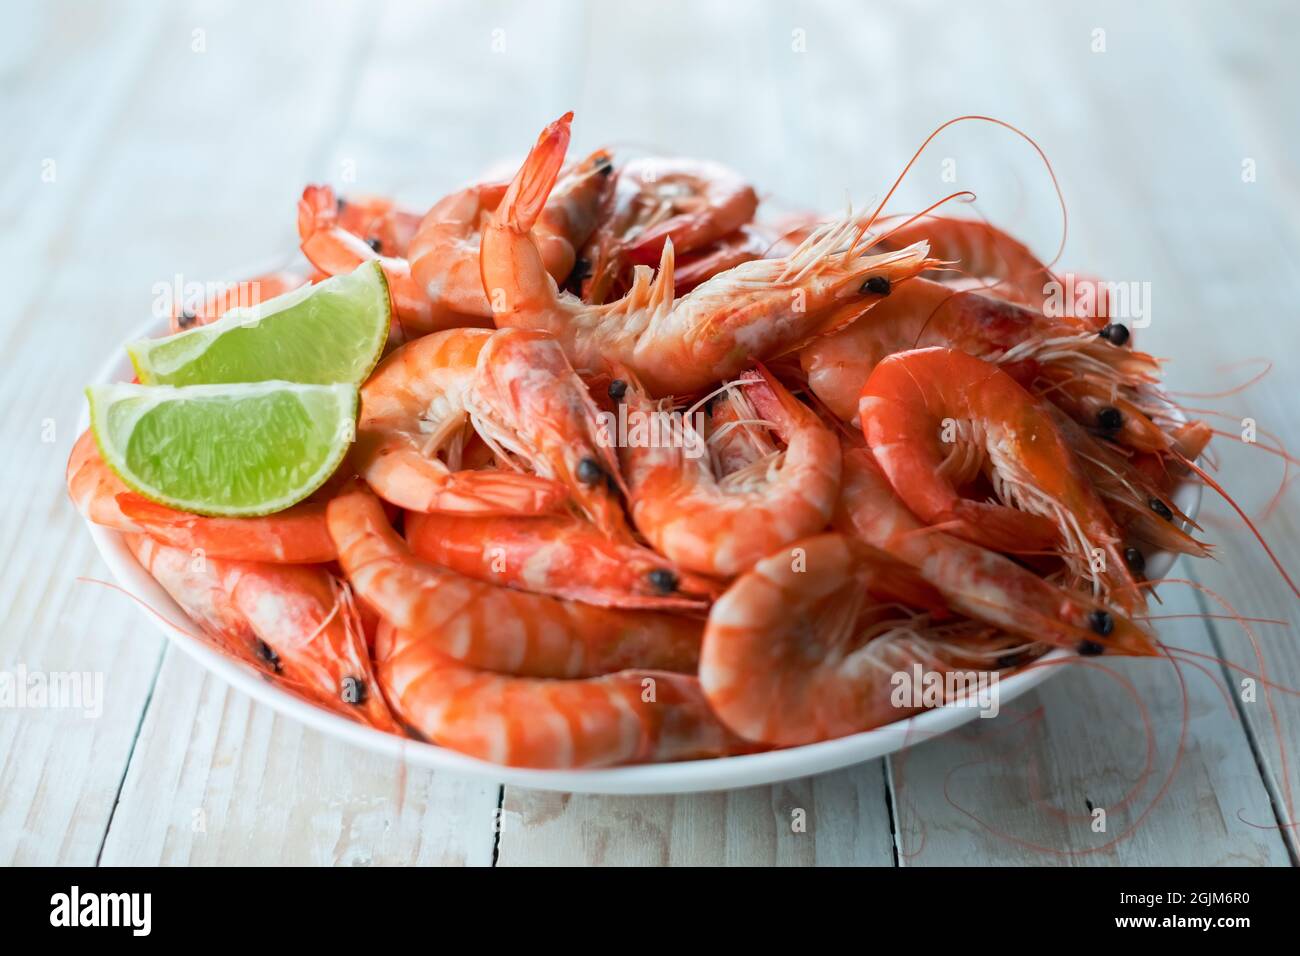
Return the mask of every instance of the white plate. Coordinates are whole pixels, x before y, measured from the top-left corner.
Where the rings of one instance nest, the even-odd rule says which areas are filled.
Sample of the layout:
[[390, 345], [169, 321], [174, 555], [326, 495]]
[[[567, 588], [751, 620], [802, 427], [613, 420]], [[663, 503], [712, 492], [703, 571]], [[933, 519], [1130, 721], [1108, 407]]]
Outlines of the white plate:
[[[225, 657], [182, 630], [149, 613], [148, 617], [169, 639], [219, 677], [256, 700], [319, 731], [359, 747], [398, 758], [411, 765], [490, 779], [495, 782], [536, 789], [582, 793], [645, 794], [701, 792], [774, 783], [834, 770], [886, 755], [929, 739], [977, 718], [980, 710], [967, 706], [937, 708], [871, 731], [821, 743], [744, 756], [588, 770], [540, 770], [505, 767], [481, 761], [438, 746], [397, 737], [361, 725], [310, 704], [272, 685], [250, 667]], [[119, 584], [145, 606], [176, 622], [187, 621], [184, 612], [138, 564], [119, 533], [86, 522], [97, 548]], [[1056, 650], [1029, 670], [998, 681], [999, 704], [1004, 704], [1034, 688], [1060, 669], [1057, 665], [1074, 655]], [[101, 368], [95, 383], [131, 381], [133, 371], [124, 351]], [[1194, 517], [1200, 505], [1201, 485], [1188, 483], [1174, 496], [1182, 511]], [[1159, 551], [1147, 557], [1147, 577], [1154, 579], [1167, 575], [1177, 556]], [[166, 319], [148, 322], [131, 339], [166, 334]], [[88, 410], [83, 410], [79, 431], [88, 427]]]

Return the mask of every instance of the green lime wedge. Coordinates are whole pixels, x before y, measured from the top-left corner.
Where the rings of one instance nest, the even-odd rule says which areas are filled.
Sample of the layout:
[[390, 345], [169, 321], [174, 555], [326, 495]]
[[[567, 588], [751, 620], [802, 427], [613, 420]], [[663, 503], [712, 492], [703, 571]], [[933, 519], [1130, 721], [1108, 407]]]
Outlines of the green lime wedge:
[[105, 462], [134, 490], [151, 499], [185, 511], [208, 515], [255, 516], [276, 512], [300, 501], [322, 485], [339, 466], [354, 436], [359, 392], [354, 384], [306, 385], [270, 381], [253, 383], [180, 387], [152, 387], [129, 384], [107, 384], [88, 387], [92, 428]]
[[370, 260], [351, 273], [300, 288], [253, 306], [232, 309], [216, 322], [162, 338], [139, 340], [126, 346], [140, 382], [147, 384], [192, 385], [278, 380], [322, 384], [363, 381], [377, 363], [386, 340], [390, 322], [390, 303], [386, 279], [378, 262]]

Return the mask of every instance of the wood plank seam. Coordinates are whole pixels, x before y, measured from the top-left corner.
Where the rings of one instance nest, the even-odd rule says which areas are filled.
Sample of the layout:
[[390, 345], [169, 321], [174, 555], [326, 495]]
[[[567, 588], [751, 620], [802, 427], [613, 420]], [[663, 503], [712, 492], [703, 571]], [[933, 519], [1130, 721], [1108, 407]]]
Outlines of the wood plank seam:
[[163, 662], [171, 643], [167, 640], [159, 650], [155, 662], [153, 674], [139, 714], [130, 745], [124, 758], [112, 805], [101, 836], [95, 859], [95, 867], [100, 866], [103, 853], [122, 794], [132, 758], [135, 752], [162, 668]]
[[[1206, 616], [1205, 621], [1211, 643], [1220, 659], [1219, 665], [1243, 731], [1270, 801], [1270, 807], [1281, 834], [1292, 866], [1300, 868], [1300, 853], [1297, 849], [1295, 827], [1287, 822], [1285, 802], [1280, 791], [1280, 782], [1272, 772], [1253, 724], [1244, 709], [1244, 703], [1237, 693], [1232, 692], [1235, 685], [1235, 676], [1227, 662], [1229, 658], [1216, 621], [1210, 617], [1211, 610], [1203, 593], [1197, 589], [1194, 596], [1197, 604]], [[1188, 568], [1188, 576], [1197, 583], [1201, 583], [1197, 571]]]

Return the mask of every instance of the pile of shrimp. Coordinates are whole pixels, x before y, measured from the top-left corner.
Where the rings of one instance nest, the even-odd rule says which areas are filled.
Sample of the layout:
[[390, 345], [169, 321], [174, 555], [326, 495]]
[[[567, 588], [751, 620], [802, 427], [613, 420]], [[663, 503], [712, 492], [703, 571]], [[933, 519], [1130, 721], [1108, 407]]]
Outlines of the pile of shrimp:
[[378, 259], [389, 280], [393, 319], [388, 353], [362, 387], [355, 443], [339, 474], [306, 501], [266, 518], [213, 518], [174, 511], [131, 492], [103, 462], [89, 433], [76, 442], [66, 475], [71, 498], [89, 521], [119, 531], [137, 558], [211, 643], [296, 695], [363, 723], [507, 766], [573, 768], [737, 755], [860, 733], [918, 712], [892, 695], [900, 671], [1011, 673], [1059, 647], [1081, 655], [1159, 656], [1162, 649], [1146, 623], [1145, 556], [1157, 550], [1203, 558], [1210, 550], [1173, 498], [1179, 483], [1197, 480], [1211, 428], [1182, 414], [1160, 391], [1160, 366], [1097, 298], [1088, 314], [1054, 315], [1047, 302], [1052, 270], [1014, 237], [984, 221], [939, 215], [798, 216], [765, 223], [756, 191], [742, 176], [713, 162], [649, 156], [620, 164], [610, 150], [569, 158], [571, 113], [546, 127], [512, 180], [479, 182], [439, 200], [423, 216], [380, 197], [338, 197], [328, 186], [308, 186], [297, 208], [301, 251], [312, 268], [261, 276], [171, 317], [174, 331], [213, 321], [233, 302], [249, 303]]

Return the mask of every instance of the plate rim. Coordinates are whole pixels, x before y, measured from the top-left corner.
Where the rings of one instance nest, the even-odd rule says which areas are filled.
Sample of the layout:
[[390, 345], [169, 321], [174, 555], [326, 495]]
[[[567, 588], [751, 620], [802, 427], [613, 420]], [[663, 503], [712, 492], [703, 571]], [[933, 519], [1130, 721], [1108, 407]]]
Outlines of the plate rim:
[[[532, 790], [591, 794], [646, 795], [709, 792], [778, 783], [833, 771], [889, 755], [933, 738], [981, 717], [977, 707], [947, 705], [922, 712], [884, 726], [828, 741], [746, 755], [589, 769], [549, 770], [505, 766], [474, 758], [432, 743], [403, 738], [351, 721], [307, 702], [275, 686], [250, 667], [226, 657], [176, 622], [189, 622], [188, 616], [140, 565], [125, 544], [122, 534], [83, 519], [99, 553], [117, 582], [142, 608], [165, 637], [207, 670], [256, 701], [327, 736], [412, 766]], [[1057, 648], [1019, 673], [998, 679], [999, 707], [1036, 688], [1077, 655]], [[131, 379], [130, 363], [121, 344], [167, 330], [167, 318], [150, 318], [118, 345], [122, 354], [110, 356], [97, 370], [90, 385]], [[1195, 519], [1204, 489], [1198, 483], [1184, 482], [1173, 495], [1183, 512]], [[1146, 559], [1152, 580], [1166, 577], [1180, 556], [1159, 550]], [[88, 428], [89, 408], [83, 398], [77, 434]]]

